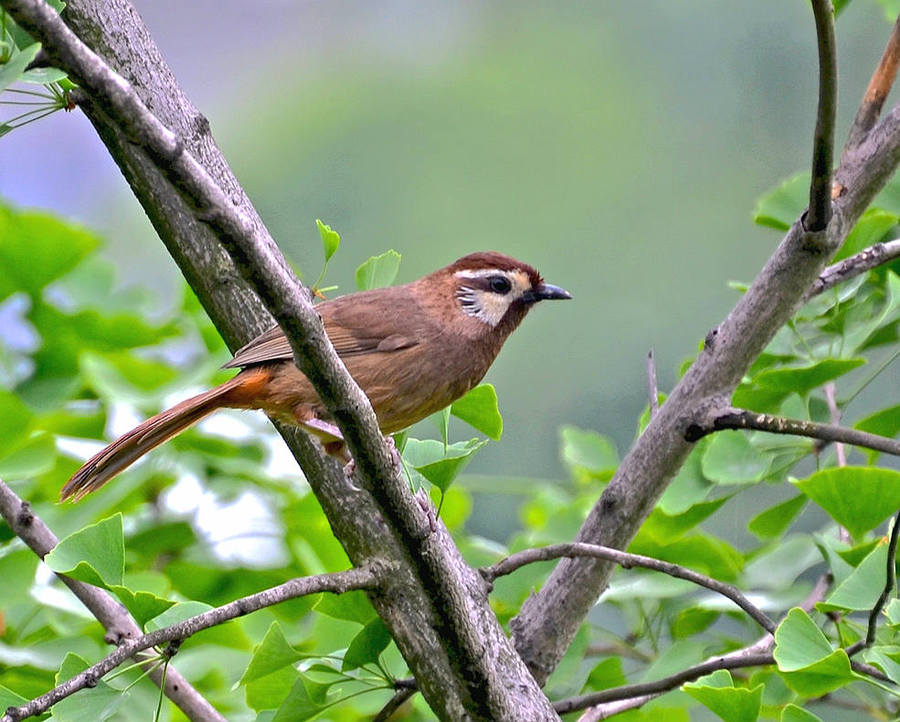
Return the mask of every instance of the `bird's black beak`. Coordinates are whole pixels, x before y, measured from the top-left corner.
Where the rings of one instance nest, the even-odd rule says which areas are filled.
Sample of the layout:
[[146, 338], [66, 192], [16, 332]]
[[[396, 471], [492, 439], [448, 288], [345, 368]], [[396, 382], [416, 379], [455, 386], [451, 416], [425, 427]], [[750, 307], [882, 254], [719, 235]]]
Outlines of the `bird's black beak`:
[[571, 294], [563, 288], [549, 284], [542, 283], [538, 286], [523, 293], [523, 300], [527, 303], [534, 303], [544, 300], [563, 300], [572, 298]]

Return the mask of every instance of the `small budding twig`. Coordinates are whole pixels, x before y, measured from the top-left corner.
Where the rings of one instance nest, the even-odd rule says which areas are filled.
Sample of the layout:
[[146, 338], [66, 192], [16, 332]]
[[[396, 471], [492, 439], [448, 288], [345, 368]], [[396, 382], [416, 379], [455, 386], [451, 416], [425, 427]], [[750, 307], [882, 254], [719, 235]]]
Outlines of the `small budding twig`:
[[649, 400], [649, 411], [651, 420], [658, 412], [659, 408], [657, 373], [653, 347], [648, 351], [647, 362], [647, 369]]

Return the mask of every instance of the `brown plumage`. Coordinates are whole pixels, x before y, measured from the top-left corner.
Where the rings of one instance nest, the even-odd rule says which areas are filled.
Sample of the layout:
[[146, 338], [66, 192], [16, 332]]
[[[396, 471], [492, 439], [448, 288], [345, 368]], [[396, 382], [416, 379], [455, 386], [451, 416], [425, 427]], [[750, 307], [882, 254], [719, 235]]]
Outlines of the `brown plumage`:
[[[405, 428], [452, 403], [481, 381], [506, 339], [538, 300], [571, 298], [566, 291], [545, 283], [534, 268], [498, 252], [476, 252], [409, 284], [349, 294], [316, 305], [329, 337], [354, 379], [369, 397], [383, 433], [388, 434]], [[320, 438], [331, 453], [341, 448], [342, 438], [307, 378], [294, 365], [290, 345], [279, 327], [274, 327], [238, 350], [225, 368], [241, 368], [240, 372], [226, 383], [182, 402], [140, 424], [87, 461], [62, 489], [61, 499], [78, 498], [99, 487], [146, 453], [219, 408], [260, 409], [282, 421], [303, 427]]]

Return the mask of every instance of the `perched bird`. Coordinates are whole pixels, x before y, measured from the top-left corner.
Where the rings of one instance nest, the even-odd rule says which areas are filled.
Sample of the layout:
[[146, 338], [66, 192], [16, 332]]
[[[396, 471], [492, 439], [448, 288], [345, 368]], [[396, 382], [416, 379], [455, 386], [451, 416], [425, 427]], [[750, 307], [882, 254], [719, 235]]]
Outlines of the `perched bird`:
[[[481, 381], [507, 338], [538, 300], [572, 298], [568, 292], [545, 282], [533, 267], [497, 252], [473, 253], [410, 284], [353, 293], [316, 305], [329, 338], [348, 370], [370, 400], [384, 435], [399, 431], [453, 403]], [[285, 423], [303, 427], [320, 438], [328, 451], [335, 454], [343, 446], [342, 437], [307, 378], [294, 364], [291, 346], [277, 325], [239, 349], [225, 367], [242, 369], [233, 379], [153, 416], [89, 459], [62, 488], [61, 499], [78, 498], [96, 489], [151, 450], [219, 408], [260, 409]]]

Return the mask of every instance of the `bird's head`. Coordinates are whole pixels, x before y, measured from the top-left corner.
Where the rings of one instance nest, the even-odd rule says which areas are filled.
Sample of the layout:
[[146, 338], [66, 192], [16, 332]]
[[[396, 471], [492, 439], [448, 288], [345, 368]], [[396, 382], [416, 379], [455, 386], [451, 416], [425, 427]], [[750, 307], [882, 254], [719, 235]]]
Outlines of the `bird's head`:
[[480, 252], [465, 256], [434, 274], [436, 280], [451, 291], [453, 314], [470, 335], [495, 334], [505, 337], [513, 330], [536, 303], [543, 300], [570, 299], [571, 295], [562, 288], [545, 283], [537, 270], [527, 264], [497, 252]]

